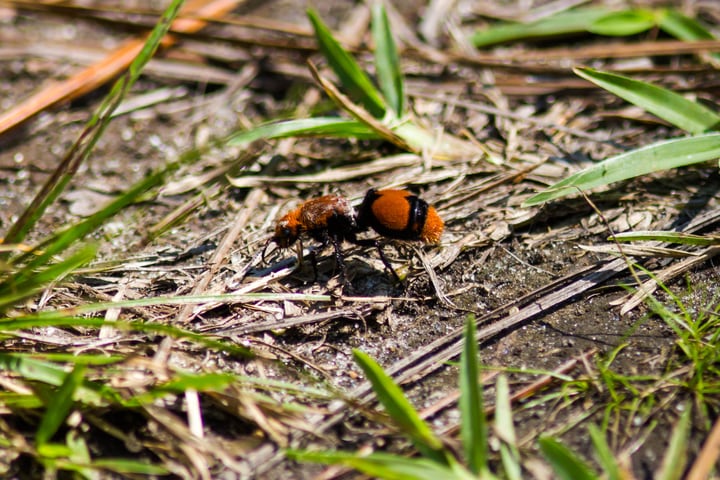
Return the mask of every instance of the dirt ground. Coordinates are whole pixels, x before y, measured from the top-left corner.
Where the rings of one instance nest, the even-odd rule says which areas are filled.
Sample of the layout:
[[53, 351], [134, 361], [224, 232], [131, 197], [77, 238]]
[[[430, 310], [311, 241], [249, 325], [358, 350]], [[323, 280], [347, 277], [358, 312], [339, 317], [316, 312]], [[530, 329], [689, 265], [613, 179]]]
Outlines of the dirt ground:
[[[584, 277], [563, 278], [578, 272], [596, 272], [614, 259], [610, 255], [585, 251], [580, 246], [605, 244], [609, 231], [670, 229], [717, 209], [718, 165], [703, 165], [622, 183], [592, 197], [602, 217], [582, 198], [562, 200], [540, 208], [521, 208], [522, 200], [565, 175], [611, 154], [681, 134], [583, 83], [561, 62], [499, 68], [465, 61], [442, 65], [413, 54], [403, 59], [414, 111], [456, 135], [467, 132], [503, 162], [499, 166], [482, 159], [428, 162], [421, 160], [342, 182], [264, 182], [254, 187], [234, 187], [227, 181], [257, 174], [306, 175], [350, 165], [362, 167], [375, 159], [400, 153], [383, 142], [297, 139], [262, 143], [248, 160], [241, 149], [212, 143], [242, 126], [248, 126], [312, 109], [324, 98], [313, 87], [304, 62], [311, 51], [249, 43], [246, 27], [222, 24], [185, 41], [152, 63], [63, 197], [49, 210], [27, 244], [56, 228], [80, 220], [154, 170], [196, 148], [202, 153], [175, 173], [162, 193], [124, 211], [95, 236], [100, 250], [95, 265], [118, 264], [112, 269], [89, 270], [34, 302], [34, 306], [68, 306], [82, 301], [238, 291], [256, 281], [255, 292], [332, 295], [330, 301], [257, 301], [196, 310], [181, 319], [181, 306], [143, 309], [152, 319], [248, 345], [264, 357], [247, 361], [156, 338], [134, 338], [101, 348], [153, 358], [165, 347], [172, 368], [226, 371], [309, 385], [317, 382], [362, 399], [363, 378], [350, 353], [359, 348], [398, 375], [418, 409], [438, 409], [428, 419], [439, 432], [458, 424], [456, 405], [442, 402], [457, 389], [456, 356], [447, 353], [469, 313], [479, 318], [481, 361], [489, 367], [512, 368], [512, 388], [522, 388], [538, 377], [517, 373], [522, 369], [552, 371], [571, 359], [596, 350], [602, 357], [624, 343], [612, 367], [626, 374], [660, 374], [675, 345], [672, 332], [642, 305], [623, 316], [613, 302], [627, 295], [620, 283], [634, 283], [626, 268], [551, 303], [546, 296]], [[408, 277], [401, 285], [394, 283], [373, 249], [344, 245], [349, 285], [339, 283], [331, 249], [319, 252], [319, 281], [314, 281], [309, 261], [300, 271], [263, 283], [262, 278], [293, 264], [293, 250], [273, 252], [266, 263], [256, 260], [278, 217], [301, 201], [326, 193], [339, 193], [358, 203], [368, 188], [400, 183], [435, 205], [447, 224], [440, 247], [388, 244], [385, 249], [394, 266]], [[6, 110], [49, 81], [67, 76], [136, 32], [126, 25], [44, 11], [6, 9], [0, 16], [0, 109]], [[253, 478], [310, 478], [325, 468], [287, 462], [277, 451], [278, 444], [343, 448], [402, 449], [401, 439], [336, 402], [311, 401], [298, 429], [277, 424], [273, 433], [212, 410], [214, 399], [206, 399], [206, 429], [237, 453], [238, 468], [211, 467], [216, 478], [235, 478], [241, 471]], [[0, 232], [9, 227], [51, 173], [107, 89], [48, 110], [0, 138]], [[581, 399], [578, 393], [536, 406], [519, 406], [515, 422], [521, 438], [533, 438], [539, 431], [556, 432], [567, 445], [591, 459], [591, 445], [580, 418], [587, 412], [599, 423], [603, 414], [592, 409], [607, 400], [607, 392], [590, 388]], [[595, 60], [594, 65], [610, 69], [623, 67], [717, 103], [717, 73], [686, 56], [635, 60]], [[670, 287], [698, 309], [717, 296], [717, 266], [711, 261], [669, 282]], [[244, 2], [234, 13], [307, 26], [303, 2]], [[655, 432], [667, 431], [677, 418], [650, 411], [641, 422], [635, 415], [615, 419], [613, 446], [626, 449], [650, 422], [658, 422]], [[666, 446], [664, 434], [646, 438], [631, 457], [635, 478], [650, 478]], [[348, 1], [315, 6], [333, 28], [357, 20], [364, 7]], [[187, 216], [155, 239], [147, 233], [192, 198], [197, 201]], [[419, 22], [426, 5], [404, 1], [399, 13], [411, 27]], [[217, 247], [240, 220], [240, 228], [227, 257], [214, 259]], [[418, 251], [432, 264], [446, 301], [439, 297]], [[503, 327], [501, 322], [538, 304], [543, 308]], [[196, 290], [214, 260], [221, 262], [206, 287]], [[597, 366], [593, 359], [568, 373], [578, 378]], [[643, 261], [653, 271], [675, 261], [660, 258]], [[543, 164], [528, 174], [515, 174], [542, 160]], [[128, 423], [140, 432], [142, 420], [131, 417]], [[526, 443], [528, 456], [539, 456], [532, 442]], [[695, 452], [703, 438], [693, 438], [690, 450]], [[53, 345], [36, 345], [38, 351], [60, 349]], [[421, 362], [440, 351], [439, 362]], [[585, 37], [578, 45], [605, 41]], [[108, 444], [99, 451], [123, 450]]]

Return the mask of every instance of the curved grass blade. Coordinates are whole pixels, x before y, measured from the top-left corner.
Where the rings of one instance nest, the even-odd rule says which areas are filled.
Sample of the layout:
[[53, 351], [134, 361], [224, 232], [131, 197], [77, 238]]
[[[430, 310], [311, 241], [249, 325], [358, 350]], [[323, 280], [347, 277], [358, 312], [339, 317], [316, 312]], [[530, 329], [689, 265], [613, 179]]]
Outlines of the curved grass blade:
[[228, 145], [235, 145], [246, 144], [261, 139], [271, 139], [301, 136], [317, 136], [366, 139], [377, 139], [381, 138], [376, 132], [365, 124], [356, 120], [337, 117], [316, 117], [304, 119], [296, 119], [269, 123], [252, 129], [234, 134], [227, 141]]
[[[206, 335], [185, 330], [173, 326], [149, 322], [130, 322], [122, 321], [108, 322], [104, 318], [70, 317], [57, 312], [41, 312], [35, 315], [16, 319], [7, 319], [0, 321], [0, 331], [9, 332], [22, 329], [53, 326], [58, 327], [77, 327], [81, 326], [101, 328], [107, 326], [120, 330], [159, 334], [166, 335], [178, 339], [188, 340], [213, 349], [248, 358], [253, 356], [252, 351], [246, 347], [210, 338]], [[0, 353], [0, 364], [4, 361]]]
[[599, 477], [595, 475], [583, 460], [570, 450], [552, 437], [540, 437], [538, 441], [542, 454], [551, 465], [556, 476], [562, 480], [597, 480]]
[[500, 446], [500, 453], [505, 475], [509, 480], [522, 480], [522, 471], [519, 451], [517, 443], [517, 436], [514, 429], [509, 387], [507, 376], [502, 374], [498, 376], [496, 386], [495, 432], [502, 442]]
[[372, 34], [375, 45], [375, 62], [379, 84], [383, 94], [389, 106], [395, 113], [398, 118], [405, 112], [405, 98], [404, 83], [398, 54], [383, 2], [374, 2], [372, 9]]
[[720, 158], [720, 134], [715, 133], [691, 137], [687, 137], [660, 142], [612, 157], [575, 174], [555, 184], [546, 190], [528, 199], [523, 205], [531, 206], [604, 185], [650, 173]]
[[347, 91], [352, 99], [359, 103], [375, 117], [380, 119], [384, 116], [386, 109], [385, 103], [380, 94], [369, 78], [352, 57], [337, 41], [314, 9], [308, 9], [307, 14], [313, 26], [320, 50], [333, 70], [339, 78], [342, 85]]
[[82, 472], [89, 470], [99, 470], [113, 472], [119, 474], [159, 475], [169, 475], [171, 472], [163, 466], [150, 464], [144, 461], [121, 458], [101, 458], [92, 461], [86, 464], [77, 462], [71, 462], [63, 460], [57, 460], [54, 465], [60, 469]]
[[314, 452], [290, 450], [285, 453], [290, 458], [297, 461], [320, 463], [328, 465], [343, 465], [360, 471], [374, 478], [379, 478], [387, 480], [476, 480], [479, 479], [457, 464], [452, 468], [426, 458], [409, 458], [387, 453], [375, 453], [365, 456], [357, 453], [345, 452]]
[[608, 480], [622, 480], [623, 478], [617, 461], [606, 440], [603, 432], [594, 424], [589, 424], [588, 426], [589, 432], [594, 448], [598, 462], [607, 476]]
[[636, 241], [659, 241], [663, 242], [689, 245], [708, 246], [716, 245], [720, 244], [720, 237], [713, 235], [699, 235], [670, 231], [635, 231], [633, 232], [625, 232], [616, 234], [607, 240], [612, 240], [625, 242]]
[[51, 235], [45, 239], [37, 246], [35, 250], [42, 250], [41, 254], [35, 255], [27, 253], [13, 259], [13, 263], [17, 264], [32, 256], [31, 260], [26, 264], [24, 270], [31, 274], [32, 269], [39, 267], [48, 262], [51, 257], [63, 251], [96, 229], [108, 219], [135, 202], [144, 194], [152, 188], [161, 184], [169, 171], [176, 166], [170, 166], [145, 178], [137, 183], [125, 193], [116, 198], [103, 208], [88, 218], [78, 223]]
[[49, 442], [52, 437], [66, 418], [72, 406], [74, 396], [76, 391], [83, 382], [84, 375], [86, 367], [82, 365], [76, 365], [71, 372], [67, 373], [62, 383], [56, 393], [48, 401], [46, 405], [46, 410], [38, 427], [35, 438], [38, 449], [41, 450], [43, 445]]
[[97, 250], [95, 245], [87, 245], [66, 259], [41, 270], [26, 268], [12, 275], [0, 282], [0, 312], [39, 292], [50, 283], [60, 280], [80, 266], [90, 262], [95, 256]]
[[[685, 16], [674, 9], [666, 9], [660, 18], [659, 23], [660, 29], [673, 36], [679, 39], [688, 41], [707, 40], [712, 40], [716, 38], [711, 32], [695, 19]], [[715, 52], [707, 54], [716, 67], [720, 61], [720, 53]]]
[[559, 13], [531, 23], [506, 23], [491, 27], [474, 33], [471, 38], [472, 43], [477, 47], [482, 47], [512, 41], [535, 38], [539, 38], [585, 32], [598, 20], [611, 12], [607, 9], [600, 7], [588, 7], [575, 9]]
[[485, 155], [485, 152], [478, 146], [454, 136], [444, 131], [439, 134], [430, 128], [425, 128], [419, 124], [413, 121], [403, 121], [392, 128], [393, 132], [400, 137], [411, 147], [411, 151], [424, 152], [431, 154], [433, 158], [440, 160], [479, 158]]
[[[0, 369], [10, 371], [27, 380], [59, 387], [67, 380], [68, 373], [64, 367], [50, 362], [39, 360], [27, 354], [13, 353], [0, 353]], [[108, 401], [113, 401], [117, 398], [122, 399], [120, 393], [110, 387], [87, 381], [81, 379], [73, 391], [73, 398], [77, 401], [90, 405], [101, 405]], [[75, 366], [84, 368], [83, 364]]]
[[461, 354], [460, 365], [460, 390], [459, 407], [461, 415], [461, 437], [467, 463], [471, 472], [478, 474], [487, 472], [488, 438], [487, 425], [483, 407], [482, 386], [479, 379], [478, 358], [478, 351], [475, 332], [475, 317], [471, 315], [466, 320], [464, 336], [464, 346]]
[[715, 38], [712, 33], [696, 20], [686, 16], [673, 9], [669, 9], [664, 11], [659, 23], [660, 28], [667, 33], [679, 39], [690, 41], [699, 40], [711, 40]]
[[594, 83], [606, 90], [688, 132], [696, 134], [715, 129], [720, 125], [720, 116], [706, 107], [696, 102], [691, 101], [676, 93], [658, 86], [619, 75], [586, 67], [574, 68], [574, 72], [579, 76]]
[[662, 464], [654, 477], [658, 480], [678, 480], [682, 478], [687, 460], [688, 450], [688, 442], [691, 426], [691, 412], [690, 403], [688, 402], [685, 410], [673, 430], [668, 447], [663, 458]]
[[388, 414], [398, 426], [402, 432], [411, 438], [415, 446], [426, 458], [431, 459], [441, 464], [449, 465], [449, 460], [444, 450], [442, 442], [422, 419], [404, 395], [401, 389], [383, 370], [373, 359], [363, 352], [358, 350], [353, 350], [353, 357], [368, 378], [378, 399]]
[[657, 25], [657, 16], [654, 11], [645, 9], [630, 9], [611, 13], [600, 18], [591, 24], [587, 30], [592, 33], [609, 36], [625, 36], [634, 35], [648, 30]]

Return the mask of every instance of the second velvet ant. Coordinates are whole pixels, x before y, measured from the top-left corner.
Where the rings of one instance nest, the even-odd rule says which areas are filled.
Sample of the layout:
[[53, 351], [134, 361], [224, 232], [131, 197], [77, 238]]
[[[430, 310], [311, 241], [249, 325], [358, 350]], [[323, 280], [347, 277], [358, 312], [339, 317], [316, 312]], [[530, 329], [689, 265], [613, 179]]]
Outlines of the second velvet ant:
[[[406, 190], [381, 190], [369, 189], [356, 214], [352, 206], [344, 197], [333, 195], [322, 196], [305, 202], [279, 219], [276, 225], [274, 233], [263, 251], [263, 258], [269, 244], [274, 242], [281, 248], [289, 248], [300, 239], [299, 257], [302, 261], [302, 236], [306, 235], [316, 240], [324, 247], [332, 243], [336, 261], [341, 277], [345, 278], [345, 269], [341, 246], [343, 241], [363, 246], [374, 246], [385, 266], [398, 281], [399, 277], [388, 261], [377, 239], [358, 239], [357, 234], [371, 229], [383, 236], [393, 239], [431, 243], [438, 243], [444, 228], [444, 223], [435, 209], [422, 199]], [[312, 259], [315, 276], [317, 278], [316, 260], [313, 253]]]

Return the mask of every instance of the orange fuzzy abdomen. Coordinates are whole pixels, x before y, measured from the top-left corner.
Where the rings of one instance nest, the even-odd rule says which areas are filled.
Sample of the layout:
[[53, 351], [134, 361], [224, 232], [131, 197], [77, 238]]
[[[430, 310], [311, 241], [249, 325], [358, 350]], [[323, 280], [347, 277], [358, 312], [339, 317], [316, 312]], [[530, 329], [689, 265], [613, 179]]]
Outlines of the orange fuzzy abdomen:
[[407, 200], [408, 192], [400, 190], [389, 190], [378, 192], [382, 194], [371, 204], [371, 211], [376, 220], [390, 230], [401, 231], [405, 230], [408, 226], [410, 215], [410, 204]]
[[420, 238], [427, 243], [439, 243], [442, 234], [444, 230], [444, 223], [438, 214], [434, 207], [429, 207], [424, 226], [420, 234]]
[[405, 190], [382, 190], [378, 191], [371, 189], [367, 193], [360, 210], [358, 225], [362, 230], [371, 227], [380, 234], [394, 239], [421, 241], [428, 243], [438, 243], [444, 228], [444, 223], [434, 208], [418, 197]]

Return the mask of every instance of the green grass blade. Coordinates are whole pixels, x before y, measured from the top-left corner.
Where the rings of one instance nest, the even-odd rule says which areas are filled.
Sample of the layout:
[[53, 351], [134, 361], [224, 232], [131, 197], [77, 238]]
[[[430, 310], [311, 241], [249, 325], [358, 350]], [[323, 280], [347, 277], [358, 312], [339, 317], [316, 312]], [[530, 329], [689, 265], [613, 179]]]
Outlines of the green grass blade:
[[43, 463], [46, 468], [57, 468], [57, 463], [55, 459], [70, 457], [73, 453], [72, 449], [65, 444], [57, 443], [45, 443], [38, 449], [38, 453], [42, 458]]
[[372, 10], [372, 34], [375, 45], [375, 62], [379, 84], [383, 94], [389, 106], [399, 119], [405, 111], [405, 97], [404, 82], [397, 50], [385, 9], [384, 4], [378, 1], [373, 3]]
[[[22, 328], [17, 326], [24, 323], [30, 326], [43, 326], [32, 322], [52, 321], [65, 318], [69, 316], [102, 312], [112, 308], [132, 308], [162, 305], [195, 305], [211, 303], [237, 303], [254, 302], [263, 300], [270, 301], [297, 301], [320, 302], [331, 302], [333, 298], [329, 295], [293, 293], [246, 293], [244, 294], [225, 294], [161, 296], [115, 301], [99, 302], [77, 305], [66, 309], [46, 310], [33, 314], [29, 314], [16, 319], [0, 318], [0, 328], [15, 324], [15, 328]], [[77, 320], [83, 322], [82, 317]]]
[[[666, 9], [660, 18], [659, 25], [661, 30], [679, 39], [687, 41], [710, 40], [714, 40], [715, 36], [708, 29], [695, 19], [687, 17], [676, 10], [672, 9]], [[710, 53], [708, 54], [715, 62], [720, 61], [720, 53]]]
[[[51, 311], [52, 312], [41, 312], [32, 316], [28, 315], [17, 319], [0, 319], [0, 331], [8, 331], [50, 326], [59, 327], [96, 327], [109, 326], [118, 330], [133, 331], [165, 335], [180, 339], [191, 341], [219, 351], [248, 358], [253, 356], [252, 352], [247, 348], [234, 343], [217, 340], [210, 338], [206, 335], [189, 331], [172, 326], [150, 322], [129, 322], [123, 321], [109, 322], [102, 318], [76, 317], [71, 317]], [[104, 309], [110, 308], [105, 304]], [[2, 357], [0, 357], [0, 364], [2, 364]]]
[[691, 101], [676, 93], [658, 86], [619, 75], [586, 67], [581, 67], [573, 69], [577, 75], [640, 107], [677, 127], [694, 134], [702, 133], [716, 128], [720, 123], [720, 116], [708, 108], [696, 102]]
[[648, 30], [657, 25], [657, 18], [655, 12], [645, 9], [629, 9], [610, 13], [596, 20], [589, 26], [587, 30], [592, 33], [609, 36], [625, 36], [634, 35]]
[[640, 9], [633, 9], [610, 13], [594, 21], [588, 28], [588, 32], [600, 35], [604, 35], [616, 37], [623, 37], [629, 35], [634, 35], [652, 29], [657, 23], [657, 16], [652, 10]]
[[720, 244], [720, 237], [716, 236], [710, 236], [690, 234], [680, 232], [668, 231], [636, 231], [632, 232], [625, 232], [609, 237], [609, 240], [613, 240], [622, 242], [639, 241], [659, 241], [669, 243], [703, 246], [710, 246]]
[[383, 370], [373, 359], [366, 354], [358, 350], [353, 350], [353, 355], [356, 362], [361, 368], [370, 382], [376, 395], [388, 414], [398, 426], [402, 432], [410, 437], [417, 448], [425, 457], [444, 464], [449, 464], [443, 448], [442, 442], [422, 419], [404, 395], [401, 389]]
[[451, 468], [426, 458], [409, 458], [387, 453], [375, 453], [365, 456], [356, 453], [340, 452], [314, 452], [290, 450], [285, 453], [290, 458], [297, 461], [319, 463], [329, 465], [343, 465], [360, 471], [374, 478], [379, 478], [387, 480], [477, 480], [477, 478], [461, 467]]
[[28, 258], [32, 258], [25, 267], [28, 275], [32, 275], [32, 269], [39, 267], [49, 261], [51, 257], [63, 251], [95, 230], [107, 220], [123, 209], [135, 202], [152, 188], [161, 184], [164, 180], [168, 170], [164, 169], [145, 178], [137, 183], [126, 192], [115, 199], [99, 211], [79, 223], [58, 232], [43, 240], [37, 248], [43, 250], [40, 255], [24, 254], [13, 261], [16, 264]]
[[691, 137], [685, 137], [656, 143], [606, 159], [555, 184], [544, 191], [528, 199], [523, 205], [528, 207], [597, 187], [646, 174], [720, 158], [720, 134], [714, 133]]
[[380, 94], [369, 78], [353, 58], [337, 41], [314, 9], [309, 9], [307, 13], [315, 31], [316, 38], [320, 49], [331, 67], [339, 78], [342, 85], [352, 99], [360, 104], [376, 118], [382, 118], [386, 110], [385, 104]]
[[655, 477], [658, 480], [677, 480], [681, 478], [687, 461], [688, 448], [689, 448], [688, 442], [691, 425], [691, 412], [690, 403], [686, 402], [686, 408], [673, 430], [668, 447], [666, 451], [660, 468]]
[[146, 462], [136, 460], [119, 458], [104, 458], [94, 460], [88, 467], [110, 471], [121, 474], [161, 475], [167, 475], [171, 473], [163, 466], [149, 464]]
[[611, 12], [607, 9], [600, 7], [590, 7], [586, 8], [579, 8], [559, 13], [537, 21], [525, 24], [521, 23], [505, 23], [475, 32], [471, 38], [472, 43], [477, 47], [482, 47], [505, 42], [536, 38], [541, 38], [585, 32], [598, 20]]
[[538, 441], [542, 454], [551, 465], [557, 478], [564, 480], [598, 480], [599, 477], [595, 475], [585, 462], [569, 449], [553, 438], [549, 437], [540, 437]]
[[[26, 409], [39, 409], [45, 406], [44, 404], [38, 396], [33, 394], [25, 394], [5, 392], [0, 392], [0, 403], [6, 408], [15, 410]], [[0, 442], [0, 448], [4, 446], [1, 440]]]
[[[17, 353], [0, 353], [0, 370], [7, 370], [15, 373], [26, 380], [37, 382], [57, 387], [61, 386], [66, 379], [68, 374], [65, 368], [56, 364], [36, 359], [29, 355]], [[74, 400], [89, 405], [102, 405], [109, 401], [113, 401], [122, 397], [117, 391], [106, 385], [101, 385], [88, 381], [82, 381], [74, 391]]]
[[501, 441], [500, 452], [505, 475], [510, 480], [522, 480], [522, 471], [517, 439], [513, 423], [513, 416], [510, 398], [509, 384], [506, 376], [501, 374], [498, 377], [496, 384], [495, 430]]
[[9, 277], [0, 283], [0, 312], [35, 294], [44, 288], [50, 283], [60, 280], [80, 266], [89, 262], [94, 258], [96, 251], [95, 245], [87, 245], [66, 259], [41, 270], [26, 268]]
[[64, 459], [58, 459], [53, 462], [53, 466], [57, 469], [71, 471], [80, 473], [85, 478], [102, 478], [92, 474], [99, 471], [113, 472], [121, 475], [126, 474], [131, 478], [136, 478], [133, 474], [146, 475], [168, 475], [172, 472], [162, 466], [149, 464], [143, 461], [119, 458], [102, 458], [89, 462], [71, 461]]
[[[32, 358], [44, 361], [53, 362], [62, 362], [90, 366], [108, 366], [122, 361], [127, 357], [120, 355], [109, 355], [104, 353], [100, 354], [75, 354], [71, 353], [41, 352], [36, 353], [32, 353]], [[0, 327], [3, 325], [0, 322]]]
[[711, 40], [715, 38], [712, 33], [696, 20], [686, 16], [674, 9], [667, 9], [661, 17], [659, 24], [660, 28], [665, 32], [679, 39], [688, 41], [707, 40]]
[[380, 137], [377, 133], [365, 124], [356, 120], [337, 117], [316, 117], [305, 119], [295, 119], [264, 124], [246, 131], [239, 132], [231, 136], [226, 143], [230, 145], [243, 145], [261, 139], [271, 139], [293, 137], [315, 136], [349, 138], [370, 139], [379, 139]]
[[38, 427], [35, 438], [37, 445], [39, 449], [49, 441], [65, 420], [73, 404], [73, 398], [76, 391], [83, 381], [86, 367], [82, 365], [76, 365], [71, 372], [66, 375], [56, 394], [51, 397], [47, 403], [45, 412]]
[[93, 148], [104, 132], [112, 117], [114, 111], [139, 77], [142, 70], [152, 57], [184, 2], [180, 0], [174, 0], [166, 10], [158, 23], [154, 27], [141, 51], [128, 67], [128, 72], [119, 79], [113, 86], [110, 92], [87, 123], [75, 142], [70, 148], [61, 163], [5, 236], [5, 243], [20, 243], [37, 222], [49, 205], [53, 203], [62, 192], [80, 166], [89, 156]]
[[460, 393], [459, 406], [461, 417], [461, 437], [466, 458], [470, 471], [476, 474], [487, 471], [488, 439], [487, 425], [484, 410], [482, 392], [482, 385], [480, 384], [478, 364], [478, 351], [475, 330], [475, 317], [471, 315], [466, 320], [464, 336], [464, 346], [461, 354], [460, 365]]
[[588, 426], [589, 432], [594, 448], [597, 459], [605, 474], [609, 480], [622, 480], [622, 476], [617, 461], [606, 440], [603, 432], [594, 424], [589, 424]]
[[168, 393], [174, 393], [181, 394], [190, 389], [200, 392], [221, 392], [238, 379], [236, 375], [232, 374], [213, 373], [195, 374], [183, 372], [178, 372], [172, 379], [153, 388], [127, 399], [126, 405], [143, 405], [151, 403], [153, 400], [167, 396]]
[[30, 355], [17, 353], [0, 353], [0, 369], [16, 373], [19, 376], [29, 380], [40, 382], [59, 387], [67, 376], [67, 372], [61, 367], [55, 364], [32, 358]]
[[[76, 430], [72, 429], [67, 432], [65, 439], [65, 445], [70, 449], [71, 453], [67, 456], [67, 460], [71, 462], [76, 462], [82, 464], [87, 464], [91, 461], [91, 457], [85, 437]], [[80, 473], [84, 478], [92, 479], [94, 475], [92, 469], [85, 467], [79, 467], [76, 471]], [[65, 459], [57, 459], [62, 462]]]

